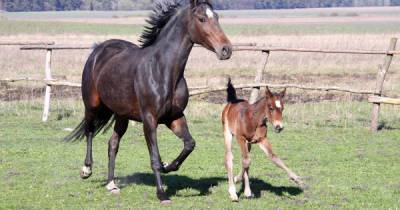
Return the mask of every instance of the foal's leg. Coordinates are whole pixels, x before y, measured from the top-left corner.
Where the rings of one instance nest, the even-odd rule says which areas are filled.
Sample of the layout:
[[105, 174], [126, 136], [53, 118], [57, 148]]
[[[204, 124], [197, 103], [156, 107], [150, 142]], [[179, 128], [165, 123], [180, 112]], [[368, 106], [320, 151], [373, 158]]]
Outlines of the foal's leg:
[[163, 167], [163, 172], [166, 173], [173, 171], [177, 171], [186, 158], [187, 158], [194, 149], [195, 147], [195, 142], [190, 133], [187, 124], [185, 117], [184, 116], [180, 118], [167, 125], [174, 133], [174, 134], [182, 140], [184, 144], [184, 148], [183, 149], [177, 158], [170, 164], [165, 164]]
[[264, 138], [260, 143], [259, 141], [259, 146], [264, 152], [272, 161], [275, 164], [286, 172], [290, 178], [292, 180], [301, 187], [304, 187], [304, 185], [299, 176], [298, 176], [287, 167], [283, 162], [277, 155], [273, 153], [272, 148], [272, 146], [267, 139], [268, 138]]
[[225, 167], [227, 171], [228, 177], [228, 183], [229, 187], [228, 190], [230, 197], [232, 201], [236, 202], [238, 201], [238, 197], [236, 193], [236, 189], [234, 181], [233, 172], [233, 161], [232, 146], [232, 142], [233, 136], [228, 127], [224, 125], [224, 133], [225, 153]]
[[86, 111], [85, 116], [86, 127], [85, 128], [85, 133], [87, 144], [86, 159], [85, 157], [84, 165], [81, 170], [80, 172], [80, 176], [82, 179], [86, 179], [90, 177], [92, 174], [93, 157], [92, 156], [92, 142], [94, 134], [94, 127], [93, 122], [94, 118], [94, 114], [89, 112], [90, 111]]
[[157, 196], [158, 198], [161, 202], [161, 204], [167, 204], [171, 203], [170, 199], [167, 196], [163, 188], [162, 183], [161, 176], [162, 164], [161, 159], [158, 148], [157, 141], [156, 131], [158, 123], [157, 122], [156, 118], [152, 114], [146, 113], [147, 114], [143, 114], [143, 122], [144, 132], [150, 156], [151, 164], [152, 169], [154, 173], [156, 181]]
[[[244, 173], [243, 166], [242, 168], [238, 174], [238, 175], [234, 177], [234, 182], [237, 183], [242, 181], [243, 179]], [[251, 150], [251, 146], [253, 146], [249, 143], [247, 143], [248, 151], [249, 154]]]
[[106, 186], [107, 190], [108, 190], [113, 194], [119, 194], [120, 190], [115, 183], [114, 178], [115, 160], [118, 152], [120, 140], [125, 133], [127, 129], [129, 121], [129, 120], [125, 119], [117, 118], [114, 126], [114, 130], [108, 144], [108, 155], [109, 159], [108, 170], [108, 183]]
[[241, 170], [243, 174], [242, 176], [244, 179], [244, 188], [245, 186], [244, 193], [246, 198], [252, 198], [253, 196], [253, 195], [250, 188], [249, 179], [249, 169], [251, 160], [250, 158], [248, 145], [247, 141], [243, 138], [237, 139], [241, 150], [242, 156], [242, 170]]

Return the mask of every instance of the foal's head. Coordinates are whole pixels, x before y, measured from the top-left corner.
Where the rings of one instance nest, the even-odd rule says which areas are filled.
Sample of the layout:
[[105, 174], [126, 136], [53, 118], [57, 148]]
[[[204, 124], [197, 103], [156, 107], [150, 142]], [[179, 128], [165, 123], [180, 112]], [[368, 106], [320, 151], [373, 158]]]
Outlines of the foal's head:
[[213, 8], [209, 0], [190, 0], [190, 19], [188, 29], [191, 39], [194, 43], [199, 44], [211, 51], [215, 52], [220, 60], [225, 60], [230, 58], [232, 53], [232, 47], [231, 43], [220, 27], [218, 14], [214, 12]]
[[284, 127], [283, 125], [282, 118], [282, 114], [284, 107], [284, 103], [283, 99], [285, 95], [286, 91], [286, 89], [285, 89], [281, 92], [277, 94], [272, 93], [267, 86], [266, 91], [266, 110], [265, 110], [268, 121], [273, 125], [276, 132], [278, 133], [282, 131]]

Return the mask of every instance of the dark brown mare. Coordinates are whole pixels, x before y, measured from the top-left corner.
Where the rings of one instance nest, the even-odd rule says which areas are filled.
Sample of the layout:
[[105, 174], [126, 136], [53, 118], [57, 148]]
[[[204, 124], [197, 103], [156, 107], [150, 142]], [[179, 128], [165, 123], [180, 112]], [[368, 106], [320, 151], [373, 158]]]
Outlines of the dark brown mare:
[[[154, 173], [156, 182], [157, 196], [163, 204], [171, 202], [163, 188], [160, 174], [178, 170], [181, 165], [195, 147], [195, 142], [189, 132], [186, 120], [183, 112], [187, 105], [189, 96], [186, 82], [184, 76], [184, 70], [194, 43], [199, 44], [216, 53], [219, 60], [225, 60], [230, 58], [232, 51], [232, 45], [220, 27], [217, 14], [213, 10], [211, 3], [207, 0], [188, 0], [188, 3], [176, 0], [169, 1], [158, 1], [154, 6], [153, 13], [148, 21], [149, 24], [140, 38], [141, 46], [122, 40], [109, 40], [95, 47], [88, 59], [84, 68], [82, 79], [82, 94], [85, 107], [85, 118], [66, 140], [72, 140], [87, 137], [87, 154], [81, 174], [82, 179], [91, 176], [93, 163], [92, 152], [92, 140], [95, 135], [115, 121], [114, 131], [109, 141], [108, 153], [109, 161], [108, 183], [106, 187], [112, 193], [119, 193], [119, 189], [114, 181], [114, 173], [115, 161], [121, 138], [127, 130], [129, 120], [143, 122], [143, 128], [150, 156], [151, 166]], [[156, 131], [159, 124], [164, 124], [183, 141], [184, 145], [182, 152], [171, 164], [163, 164], [158, 150]]]
[[[237, 99], [236, 92], [229, 78], [227, 92], [227, 99], [228, 103], [225, 107], [222, 114], [222, 122], [224, 131], [225, 147], [225, 165], [228, 175], [229, 188], [228, 191], [232, 201], [238, 201], [238, 197], [236, 193], [235, 183], [244, 180], [244, 193], [245, 197], [249, 198], [253, 197], [249, 183], [249, 175], [250, 157], [249, 153], [251, 148], [251, 144], [258, 144], [262, 151], [279, 167], [286, 171], [290, 178], [301, 187], [305, 187], [298, 176], [287, 167], [283, 162], [272, 150], [272, 146], [267, 138], [267, 125], [268, 121], [273, 125], [276, 132], [283, 131], [282, 114], [284, 107], [284, 103], [283, 99], [287, 89], [278, 94], [273, 94], [267, 87], [265, 97], [252, 104], [245, 100]], [[240, 173], [235, 178], [233, 175], [233, 164], [232, 143], [233, 135], [235, 135], [240, 147], [242, 155], [242, 168]]]

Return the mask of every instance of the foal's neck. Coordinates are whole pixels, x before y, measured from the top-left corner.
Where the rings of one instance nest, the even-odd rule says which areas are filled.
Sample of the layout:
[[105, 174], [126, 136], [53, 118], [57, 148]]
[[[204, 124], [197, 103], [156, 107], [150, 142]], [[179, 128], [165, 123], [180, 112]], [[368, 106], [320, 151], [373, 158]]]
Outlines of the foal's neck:
[[189, 17], [188, 8], [182, 8], [184, 9], [179, 9], [176, 13], [163, 28], [160, 33], [154, 45], [156, 51], [161, 52], [160, 55], [165, 56], [161, 59], [166, 63], [166, 68], [163, 68], [168, 72], [165, 72], [165, 76], [171, 79], [175, 82], [177, 82], [179, 78], [183, 77], [183, 73], [190, 53], [194, 44], [190, 39], [188, 31], [188, 25]]
[[263, 98], [259, 100], [253, 104], [252, 105], [253, 112], [252, 121], [257, 124], [257, 126], [264, 120], [266, 116], [267, 100], [264, 96]]

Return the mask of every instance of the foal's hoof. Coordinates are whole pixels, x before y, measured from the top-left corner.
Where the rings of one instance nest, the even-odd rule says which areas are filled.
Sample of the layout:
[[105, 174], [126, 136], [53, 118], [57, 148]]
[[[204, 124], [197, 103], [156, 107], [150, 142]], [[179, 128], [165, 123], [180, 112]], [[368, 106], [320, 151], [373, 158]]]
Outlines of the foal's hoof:
[[249, 195], [245, 195], [245, 198], [248, 199], [254, 199], [255, 197], [256, 196], [252, 193]]
[[92, 174], [91, 168], [86, 166], [83, 166], [80, 172], [80, 176], [82, 179], [86, 179], [90, 177]]
[[239, 199], [237, 195], [236, 194], [234, 195], [230, 195], [230, 198], [232, 202], [239, 202]]
[[120, 195], [120, 190], [117, 186], [114, 181], [112, 181], [106, 185], [106, 189], [113, 195], [117, 195], [116, 196]]
[[164, 200], [159, 202], [161, 203], [159, 204], [164, 205], [169, 205], [173, 202], [170, 200]]
[[294, 182], [303, 190], [307, 189], [309, 187], [300, 179], [302, 178], [298, 177], [296, 178], [292, 178], [290, 179]]

